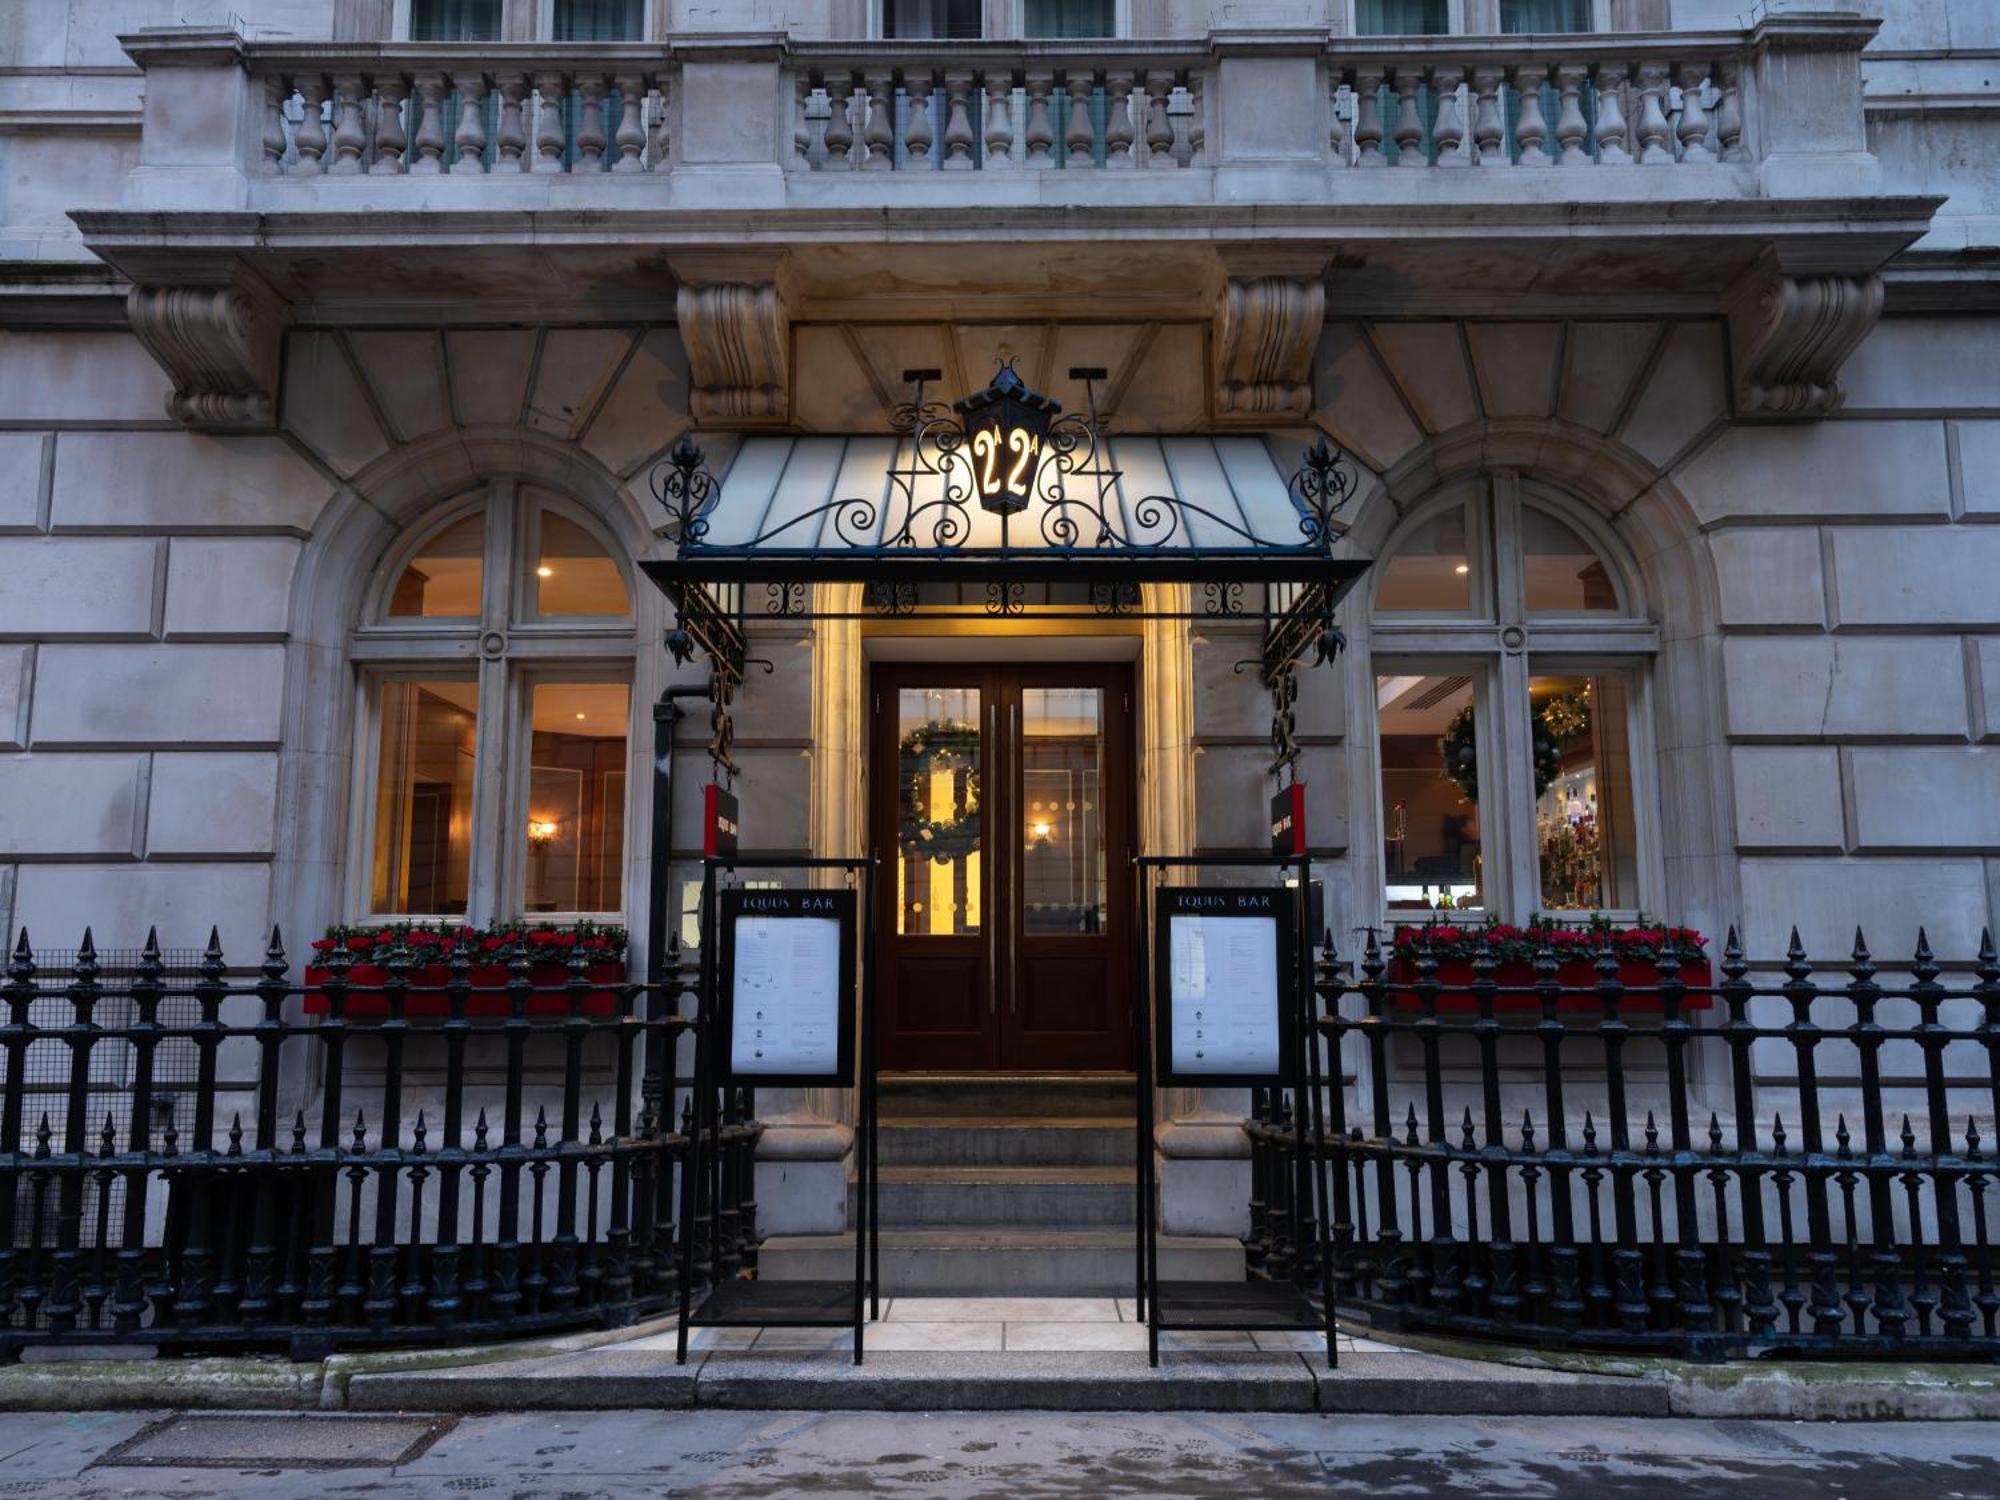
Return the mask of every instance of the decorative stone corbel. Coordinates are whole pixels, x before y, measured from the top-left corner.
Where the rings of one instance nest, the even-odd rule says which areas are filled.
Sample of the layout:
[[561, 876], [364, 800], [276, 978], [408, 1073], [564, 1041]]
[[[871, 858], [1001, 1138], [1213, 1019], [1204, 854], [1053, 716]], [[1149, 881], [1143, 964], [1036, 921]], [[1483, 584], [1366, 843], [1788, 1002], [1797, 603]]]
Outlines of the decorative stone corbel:
[[281, 350], [290, 307], [260, 278], [239, 264], [224, 281], [159, 286], [136, 285], [128, 292], [127, 311], [130, 327], [175, 384], [165, 407], [172, 418], [195, 430], [241, 432], [274, 428]]
[[1273, 419], [1303, 419], [1313, 410], [1313, 361], [1325, 317], [1324, 257], [1280, 252], [1276, 255], [1225, 252], [1214, 322], [1214, 418], [1220, 424], [1264, 424]]
[[693, 383], [693, 415], [698, 423], [727, 426], [776, 425], [788, 421], [790, 408], [789, 309], [783, 254], [734, 253], [673, 258], [672, 268], [679, 282], [676, 313]]
[[1803, 272], [1786, 267], [1771, 253], [1730, 293], [1727, 304], [1734, 374], [1735, 411], [1739, 420], [1814, 421], [1837, 410], [1845, 398], [1837, 379], [1842, 363], [1874, 326], [1883, 308], [1883, 282], [1874, 271]]

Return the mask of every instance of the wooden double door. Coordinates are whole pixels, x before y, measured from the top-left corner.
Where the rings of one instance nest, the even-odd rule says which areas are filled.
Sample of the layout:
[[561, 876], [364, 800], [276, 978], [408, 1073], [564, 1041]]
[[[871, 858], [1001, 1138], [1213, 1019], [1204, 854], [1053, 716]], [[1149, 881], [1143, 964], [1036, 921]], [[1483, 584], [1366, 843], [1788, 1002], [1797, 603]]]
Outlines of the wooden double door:
[[870, 824], [882, 882], [877, 911], [880, 1066], [914, 1070], [1125, 1070], [1133, 1066], [1134, 1012], [1130, 916], [1135, 788], [1130, 669], [1122, 665], [894, 665], [874, 668]]

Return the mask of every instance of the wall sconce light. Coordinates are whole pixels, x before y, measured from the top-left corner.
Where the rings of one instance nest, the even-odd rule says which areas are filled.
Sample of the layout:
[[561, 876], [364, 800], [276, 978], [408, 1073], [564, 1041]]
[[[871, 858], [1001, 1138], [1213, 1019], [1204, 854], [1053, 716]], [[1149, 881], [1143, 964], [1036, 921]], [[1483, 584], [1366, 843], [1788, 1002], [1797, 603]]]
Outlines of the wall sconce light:
[[531, 818], [527, 826], [527, 835], [531, 848], [543, 849], [556, 840], [560, 833], [560, 823], [554, 820]]

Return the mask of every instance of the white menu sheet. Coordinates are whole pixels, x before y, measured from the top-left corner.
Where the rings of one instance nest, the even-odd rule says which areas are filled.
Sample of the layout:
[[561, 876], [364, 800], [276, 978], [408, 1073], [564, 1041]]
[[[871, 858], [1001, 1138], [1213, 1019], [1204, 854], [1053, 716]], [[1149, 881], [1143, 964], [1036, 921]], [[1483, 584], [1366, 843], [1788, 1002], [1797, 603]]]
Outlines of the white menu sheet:
[[1181, 914], [1169, 917], [1169, 953], [1173, 1024], [1171, 1065], [1175, 1074], [1278, 1075], [1281, 1062], [1276, 920], [1273, 916]]
[[840, 922], [834, 917], [761, 917], [744, 914], [736, 918], [732, 992], [731, 1067], [734, 1074], [824, 1074], [831, 1080], [838, 1072], [841, 1017]]

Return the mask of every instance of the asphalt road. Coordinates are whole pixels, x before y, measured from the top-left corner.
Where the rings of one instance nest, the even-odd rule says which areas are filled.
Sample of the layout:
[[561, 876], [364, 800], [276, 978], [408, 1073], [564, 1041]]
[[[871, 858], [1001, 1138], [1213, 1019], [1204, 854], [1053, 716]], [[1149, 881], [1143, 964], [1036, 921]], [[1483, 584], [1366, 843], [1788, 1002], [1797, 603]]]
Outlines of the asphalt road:
[[698, 1411], [499, 1415], [458, 1419], [140, 1414], [0, 1414], [0, 1496], [256, 1496], [260, 1500], [434, 1497], [710, 1497], [1126, 1497], [1553, 1497], [1728, 1496], [1735, 1500], [2000, 1500], [2000, 1423], [1830, 1424], [1581, 1418], [1392, 1418], [1206, 1414], [873, 1414]]

